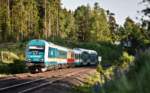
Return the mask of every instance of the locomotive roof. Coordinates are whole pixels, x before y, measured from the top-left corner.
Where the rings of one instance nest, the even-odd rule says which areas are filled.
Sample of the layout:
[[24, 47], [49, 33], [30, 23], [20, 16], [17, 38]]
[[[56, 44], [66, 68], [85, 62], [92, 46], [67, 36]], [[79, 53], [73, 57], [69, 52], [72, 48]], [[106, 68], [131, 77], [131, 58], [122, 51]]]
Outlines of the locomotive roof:
[[51, 42], [45, 41], [47, 40], [37, 39], [32, 39], [34, 40], [30, 40], [28, 44], [28, 45], [35, 46], [33, 45], [43, 46], [47, 45], [51, 47], [57, 48], [64, 51], [68, 51], [71, 50], [71, 49], [57, 45]]

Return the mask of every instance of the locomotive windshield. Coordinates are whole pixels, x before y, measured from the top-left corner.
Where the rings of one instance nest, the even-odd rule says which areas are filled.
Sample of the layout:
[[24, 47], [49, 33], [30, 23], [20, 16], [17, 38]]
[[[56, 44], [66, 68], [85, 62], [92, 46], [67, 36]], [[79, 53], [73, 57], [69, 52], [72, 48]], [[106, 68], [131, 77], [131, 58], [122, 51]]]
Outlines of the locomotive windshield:
[[44, 53], [44, 47], [42, 46], [29, 46], [28, 53], [30, 55], [43, 55]]

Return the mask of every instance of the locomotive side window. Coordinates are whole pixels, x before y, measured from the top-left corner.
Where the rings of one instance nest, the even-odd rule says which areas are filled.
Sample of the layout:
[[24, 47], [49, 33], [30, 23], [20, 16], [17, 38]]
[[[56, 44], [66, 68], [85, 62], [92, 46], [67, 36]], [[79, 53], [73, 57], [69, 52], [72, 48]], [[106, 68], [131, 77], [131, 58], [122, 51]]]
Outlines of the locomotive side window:
[[49, 46], [48, 57], [50, 58], [54, 58], [55, 56], [55, 49], [54, 48], [50, 48]]

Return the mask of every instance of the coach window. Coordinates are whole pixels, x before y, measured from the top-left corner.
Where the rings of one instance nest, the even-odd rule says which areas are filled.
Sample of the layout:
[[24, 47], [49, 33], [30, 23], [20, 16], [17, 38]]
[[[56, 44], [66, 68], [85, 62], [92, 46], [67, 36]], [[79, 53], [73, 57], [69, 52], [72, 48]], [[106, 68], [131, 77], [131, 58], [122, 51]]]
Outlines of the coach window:
[[67, 53], [64, 51], [59, 50], [59, 58], [67, 58]]

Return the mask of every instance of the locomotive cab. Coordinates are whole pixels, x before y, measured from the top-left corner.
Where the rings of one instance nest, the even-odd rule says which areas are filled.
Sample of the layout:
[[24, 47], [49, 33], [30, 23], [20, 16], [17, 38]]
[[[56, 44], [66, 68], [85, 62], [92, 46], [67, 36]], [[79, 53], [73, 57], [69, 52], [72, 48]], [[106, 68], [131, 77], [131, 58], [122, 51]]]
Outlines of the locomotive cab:
[[45, 67], [44, 62], [44, 58], [45, 54], [44, 56], [45, 52], [45, 43], [43, 41], [39, 40], [33, 40], [29, 42], [27, 47], [26, 50], [26, 64], [29, 69], [31, 72], [35, 71], [39, 71], [40, 70], [41, 72], [41, 68], [44, 68]]

